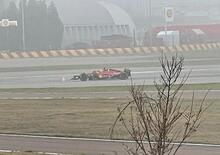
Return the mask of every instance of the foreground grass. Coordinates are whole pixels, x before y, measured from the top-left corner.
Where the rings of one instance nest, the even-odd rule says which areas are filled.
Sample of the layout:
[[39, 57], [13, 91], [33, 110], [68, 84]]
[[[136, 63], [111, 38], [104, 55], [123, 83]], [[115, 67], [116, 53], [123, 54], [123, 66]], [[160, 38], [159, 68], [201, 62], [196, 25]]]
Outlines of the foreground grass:
[[[108, 99], [91, 99], [87, 100], [77, 99], [44, 100], [0, 100], [0, 133], [30, 134], [40, 135], [59, 136], [83, 137], [98, 138], [109, 138], [109, 130], [117, 114], [117, 107], [122, 104], [127, 102], [128, 99], [115, 99], [114, 100]], [[220, 131], [219, 133], [220, 125], [219, 121], [220, 117], [220, 100], [217, 100], [211, 107], [205, 115], [205, 120], [202, 125], [200, 130], [190, 141], [194, 142], [209, 143], [213, 143], [220, 144]], [[119, 125], [116, 131], [115, 138], [128, 138], [126, 134]], [[209, 101], [212, 102], [211, 98]]]

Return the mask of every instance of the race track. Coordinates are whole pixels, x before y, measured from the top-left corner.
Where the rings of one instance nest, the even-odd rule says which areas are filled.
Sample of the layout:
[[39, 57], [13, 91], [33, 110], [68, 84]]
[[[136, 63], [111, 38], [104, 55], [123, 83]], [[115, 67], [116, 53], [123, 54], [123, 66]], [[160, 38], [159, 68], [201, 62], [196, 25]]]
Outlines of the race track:
[[[116, 56], [99, 57], [55, 58], [24, 59], [10, 60], [0, 60], [0, 88], [37, 88], [60, 87], [77, 87], [100, 86], [108, 86], [129, 85], [131, 80], [115, 80], [93, 81], [82, 82], [80, 81], [71, 81], [73, 74], [78, 74], [84, 72], [89, 72], [95, 69], [100, 69], [106, 66], [120, 69], [127, 68], [131, 69], [132, 73], [132, 78], [135, 84], [153, 84], [153, 81], [157, 79], [162, 69], [159, 66], [159, 61], [160, 53], [150, 55], [124, 56], [114, 57]], [[220, 82], [220, 53], [216, 52], [208, 53], [201, 53], [196, 54], [192, 53], [183, 54], [185, 58], [185, 64], [183, 74], [187, 73], [191, 71], [191, 75], [187, 82], [188, 83], [215, 83]]]

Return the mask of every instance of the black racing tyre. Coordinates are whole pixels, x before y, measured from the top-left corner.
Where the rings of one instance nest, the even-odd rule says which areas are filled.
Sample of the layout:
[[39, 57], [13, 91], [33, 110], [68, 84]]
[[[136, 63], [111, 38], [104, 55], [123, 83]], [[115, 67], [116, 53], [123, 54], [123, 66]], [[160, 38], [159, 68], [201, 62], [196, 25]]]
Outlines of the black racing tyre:
[[87, 81], [88, 77], [86, 73], [82, 73], [80, 76], [80, 80], [83, 81]]
[[95, 80], [95, 76], [92, 74], [88, 76], [88, 79], [91, 80]]
[[128, 79], [128, 75], [124, 72], [123, 72], [119, 75], [119, 79], [124, 80]]
[[127, 75], [129, 78], [131, 75], [131, 70], [130, 69], [126, 69], [125, 67], [124, 71]]

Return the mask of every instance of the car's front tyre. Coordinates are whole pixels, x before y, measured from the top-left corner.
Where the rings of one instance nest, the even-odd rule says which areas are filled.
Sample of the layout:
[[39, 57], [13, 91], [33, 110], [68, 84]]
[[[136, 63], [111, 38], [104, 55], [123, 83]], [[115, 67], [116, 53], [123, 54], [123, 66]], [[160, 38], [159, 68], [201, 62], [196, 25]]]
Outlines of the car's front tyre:
[[123, 72], [119, 75], [119, 79], [124, 80], [128, 79], [128, 75], [124, 72]]
[[88, 79], [88, 77], [86, 73], [82, 73], [80, 76], [80, 80], [83, 81], [87, 81]]

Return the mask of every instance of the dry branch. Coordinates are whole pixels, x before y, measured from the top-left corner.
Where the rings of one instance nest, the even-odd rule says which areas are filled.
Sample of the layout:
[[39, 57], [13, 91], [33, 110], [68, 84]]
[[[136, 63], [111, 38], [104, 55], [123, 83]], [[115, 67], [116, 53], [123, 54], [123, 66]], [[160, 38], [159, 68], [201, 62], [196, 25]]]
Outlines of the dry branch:
[[[137, 147], [131, 148], [127, 147], [128, 154], [161, 155], [175, 155], [178, 151], [181, 146], [191, 135], [197, 131], [201, 124], [201, 119], [203, 114], [207, 110], [208, 106], [205, 102], [208, 94], [208, 91], [199, 105], [199, 108], [196, 108], [195, 103], [195, 95], [193, 92], [192, 96], [191, 103], [183, 106], [183, 101], [182, 97], [184, 92], [182, 88], [185, 84], [190, 74], [191, 73], [186, 74], [182, 76], [183, 65], [184, 63], [184, 57], [174, 56], [169, 60], [164, 54], [160, 59], [160, 63], [162, 68], [162, 73], [159, 82], [154, 81], [154, 85], [156, 89], [157, 95], [153, 96], [153, 97], [148, 93], [144, 91], [144, 86], [137, 86], [132, 82], [130, 89], [130, 92], [132, 100], [122, 107], [118, 109], [118, 115], [115, 121], [111, 130], [111, 136], [114, 132], [114, 128], [117, 126], [117, 122], [121, 122], [127, 133], [130, 135], [131, 139], [135, 141]], [[178, 143], [174, 145], [177, 141]]]

